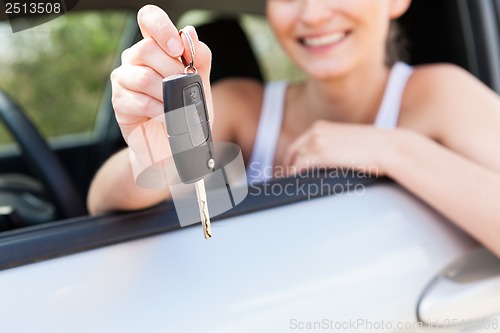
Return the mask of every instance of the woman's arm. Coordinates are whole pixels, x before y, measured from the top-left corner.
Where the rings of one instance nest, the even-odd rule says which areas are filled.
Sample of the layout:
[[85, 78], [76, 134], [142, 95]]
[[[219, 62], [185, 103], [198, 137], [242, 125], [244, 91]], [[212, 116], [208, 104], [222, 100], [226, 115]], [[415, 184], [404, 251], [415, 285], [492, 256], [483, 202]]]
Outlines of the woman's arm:
[[[182, 55], [186, 59], [190, 59], [191, 55], [185, 37], [181, 38], [177, 29], [163, 10], [157, 6], [145, 5], [138, 13], [138, 23], [144, 38], [122, 53], [122, 63], [111, 75], [112, 91], [112, 100], [116, 118], [128, 147], [114, 156], [99, 170], [90, 187], [88, 198], [88, 210], [94, 214], [119, 209], [130, 209], [145, 208], [169, 197], [169, 190], [149, 190], [136, 185], [134, 178], [151, 164], [151, 160], [158, 161], [170, 155], [163, 113], [162, 81], [164, 77], [183, 72], [185, 67], [179, 59]], [[212, 98], [209, 79], [211, 60], [211, 53], [208, 47], [199, 41], [194, 27], [186, 27], [192, 39], [196, 50], [195, 64], [203, 80], [209, 113], [212, 119]]]
[[394, 141], [397, 150], [388, 158], [387, 172], [391, 177], [430, 204], [500, 256], [500, 97], [467, 72], [455, 66], [445, 65], [434, 65], [417, 69], [410, 83], [410, 99], [416, 112], [408, 112], [407, 117], [421, 118], [415, 120], [425, 126], [435, 140], [403, 130]]
[[[113, 91], [112, 100], [116, 118], [128, 148], [111, 157], [100, 169], [93, 180], [88, 195], [88, 209], [93, 214], [119, 210], [129, 210], [149, 207], [169, 198], [170, 194], [168, 188], [153, 190], [140, 187], [135, 182], [134, 175], [139, 175], [150, 163], [151, 159], [158, 161], [171, 155], [164, 123], [163, 110], [162, 81], [164, 77], [183, 72], [185, 67], [178, 58], [182, 55], [186, 60], [191, 58], [188, 42], [180, 37], [177, 29], [163, 10], [157, 6], [147, 5], [138, 11], [138, 23], [144, 38], [122, 53], [122, 64], [110, 74]], [[212, 91], [210, 86], [211, 50], [199, 40], [194, 27], [185, 27], [193, 40], [196, 52], [195, 65], [203, 81], [214, 141], [229, 141], [244, 144], [243, 151], [245, 156], [249, 155], [252, 134], [240, 129], [249, 124], [248, 117], [261, 107], [262, 88], [260, 84], [250, 79], [239, 78], [219, 81]], [[217, 109], [217, 121], [214, 121], [213, 108]]]
[[413, 131], [405, 130], [397, 130], [383, 158], [381, 164], [387, 175], [416, 195], [459, 226], [499, 256], [500, 256], [500, 173], [496, 172], [468, 159], [424, 136]]
[[130, 210], [143, 208], [152, 206], [170, 197], [170, 193], [168, 187], [161, 189], [151, 189], [143, 188], [137, 185], [134, 179], [130, 163], [128, 147], [117, 153], [107, 160], [105, 164], [98, 171], [93, 180], [89, 190], [87, 204], [90, 214], [94, 214], [111, 211], [118, 209], [125, 209]]
[[335, 167], [359, 167], [363, 170], [378, 169], [378, 175], [388, 175], [461, 227], [500, 257], [500, 98], [468, 73], [453, 66], [437, 65], [416, 70], [409, 83], [404, 109], [409, 110], [401, 115], [402, 126], [411, 129], [382, 130], [366, 125], [342, 124], [324, 121], [317, 122], [291, 145], [285, 158], [285, 165], [299, 167], [312, 162], [316, 165]]

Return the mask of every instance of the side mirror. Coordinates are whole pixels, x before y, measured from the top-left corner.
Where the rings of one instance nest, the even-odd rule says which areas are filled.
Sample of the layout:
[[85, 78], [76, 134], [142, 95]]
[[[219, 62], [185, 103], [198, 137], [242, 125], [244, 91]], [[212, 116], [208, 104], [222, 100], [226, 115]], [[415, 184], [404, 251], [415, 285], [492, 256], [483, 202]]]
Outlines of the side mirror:
[[484, 325], [490, 324], [486, 321], [500, 314], [500, 259], [484, 248], [478, 248], [445, 268], [426, 288], [422, 295], [418, 304], [417, 311], [418, 320], [433, 327], [448, 327], [458, 325], [478, 324], [484, 320]]

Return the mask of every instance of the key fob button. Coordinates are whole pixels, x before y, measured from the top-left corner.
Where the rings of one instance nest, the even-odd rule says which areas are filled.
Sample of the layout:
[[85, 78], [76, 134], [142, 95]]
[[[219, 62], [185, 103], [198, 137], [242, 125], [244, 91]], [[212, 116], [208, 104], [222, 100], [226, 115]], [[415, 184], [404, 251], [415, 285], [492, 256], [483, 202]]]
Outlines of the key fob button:
[[198, 147], [208, 140], [208, 131], [205, 106], [202, 98], [201, 87], [198, 83], [193, 83], [183, 89], [183, 96], [185, 108], [186, 122], [193, 147]]
[[[191, 114], [193, 123], [198, 123], [202, 121], [208, 121], [207, 117], [200, 85], [197, 83], [193, 83], [183, 89], [183, 98], [184, 106], [194, 105], [195, 107], [196, 114]], [[188, 121], [189, 124], [189, 118]]]
[[207, 122], [202, 122], [198, 124], [193, 126], [189, 126], [189, 132], [191, 140], [193, 147], [197, 147], [201, 145], [207, 141], [208, 137], [208, 131]]

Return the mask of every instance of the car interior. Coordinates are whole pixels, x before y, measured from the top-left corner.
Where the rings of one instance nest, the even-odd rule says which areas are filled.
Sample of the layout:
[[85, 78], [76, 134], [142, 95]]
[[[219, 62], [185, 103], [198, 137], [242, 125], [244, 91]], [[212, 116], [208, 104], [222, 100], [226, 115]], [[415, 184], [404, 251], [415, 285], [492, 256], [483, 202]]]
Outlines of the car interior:
[[[139, 212], [120, 212], [89, 218], [85, 206], [86, 194], [93, 175], [106, 159], [125, 145], [115, 121], [110, 99], [111, 90], [109, 79], [103, 92], [94, 130], [90, 136], [67, 140], [46, 139], [30, 119], [24, 107], [15, 94], [7, 94], [0, 85], [0, 119], [18, 144], [0, 149], [0, 247], [0, 268], [11, 267], [39, 260], [167, 231], [179, 228], [171, 201]], [[413, 2], [409, 11], [399, 20], [409, 52], [411, 65], [440, 62], [453, 63], [465, 68], [500, 94], [500, 0], [490, 1], [463, 0], [455, 1], [418, 0]], [[208, 44], [213, 53], [212, 83], [230, 77], [247, 77], [263, 82], [270, 78], [262, 69], [269, 54], [256, 54], [251, 36], [247, 35], [239, 22], [241, 13], [263, 16], [266, 0], [247, 2], [216, 0], [208, 2], [171, 0], [157, 2], [176, 21], [189, 9], [200, 7], [211, 14], [211, 21], [197, 27], [200, 38]], [[130, 11], [131, 18], [123, 35], [120, 48], [124, 49], [142, 37], [135, 22], [135, 12], [143, 5], [142, 1], [94, 1], [81, 2], [68, 15], [78, 12], [101, 10]], [[250, 199], [220, 218], [298, 201], [304, 199], [279, 197], [271, 200]], [[46, 247], [40, 253], [38, 245], [57, 240], [58, 246]], [[367, 184], [389, 180], [383, 179], [366, 179]], [[119, 52], [114, 57], [113, 67], [119, 66]], [[231, 51], [227, 46], [227, 39], [231, 40]], [[84, 241], [74, 243], [84, 235]], [[136, 221], [132, 224], [123, 223], [130, 220]], [[285, 178], [276, 182], [287, 182]]]

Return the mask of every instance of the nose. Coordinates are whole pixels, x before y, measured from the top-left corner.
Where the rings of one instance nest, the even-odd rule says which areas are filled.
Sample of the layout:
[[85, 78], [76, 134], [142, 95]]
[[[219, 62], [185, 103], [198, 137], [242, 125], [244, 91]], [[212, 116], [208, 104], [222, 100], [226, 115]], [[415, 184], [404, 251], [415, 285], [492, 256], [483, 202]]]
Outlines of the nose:
[[326, 21], [332, 18], [333, 10], [327, 5], [328, 1], [324, 0], [302, 0], [301, 20], [305, 25], [315, 26], [320, 25]]

